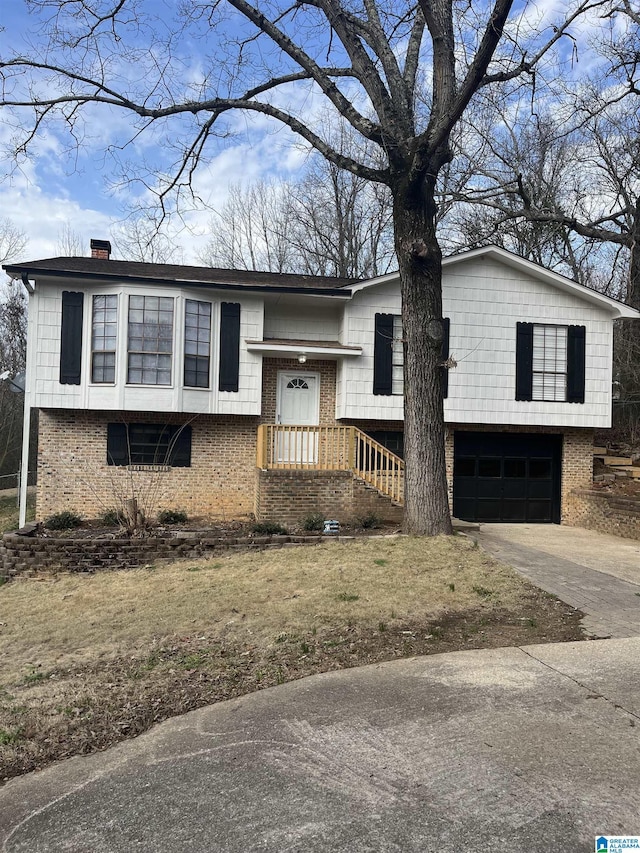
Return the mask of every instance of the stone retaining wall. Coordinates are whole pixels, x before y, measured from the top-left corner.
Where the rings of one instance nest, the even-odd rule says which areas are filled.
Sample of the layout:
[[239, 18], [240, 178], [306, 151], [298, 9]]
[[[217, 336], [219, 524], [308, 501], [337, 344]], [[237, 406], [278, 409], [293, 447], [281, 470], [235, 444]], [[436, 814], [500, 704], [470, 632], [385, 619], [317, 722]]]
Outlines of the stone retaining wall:
[[601, 533], [615, 535], [640, 541], [640, 499], [622, 497], [590, 489], [578, 489], [573, 492], [572, 499], [573, 512], [569, 523], [573, 526], [595, 530]]
[[5, 533], [0, 543], [0, 578], [8, 579], [53, 574], [59, 571], [83, 573], [94, 573], [98, 571], [133, 568], [160, 559], [170, 560], [192, 556], [199, 557], [226, 550], [260, 549], [298, 544], [316, 544], [324, 538], [318, 535], [284, 535], [220, 538], [204, 531], [196, 534], [192, 533], [172, 537], [162, 536], [139, 539], [115, 538], [89, 538], [24, 536], [17, 533]]

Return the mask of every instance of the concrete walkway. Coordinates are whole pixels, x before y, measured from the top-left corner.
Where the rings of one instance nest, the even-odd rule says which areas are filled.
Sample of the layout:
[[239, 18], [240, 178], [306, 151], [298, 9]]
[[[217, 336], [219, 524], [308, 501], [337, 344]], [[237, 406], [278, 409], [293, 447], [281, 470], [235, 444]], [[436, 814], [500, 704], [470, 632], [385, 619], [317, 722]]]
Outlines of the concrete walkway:
[[478, 853], [496, 849], [517, 853], [590, 853], [596, 835], [640, 834], [638, 736], [640, 721], [640, 638], [442, 654], [316, 676], [203, 709], [164, 723], [144, 735], [100, 754], [71, 760], [11, 782], [0, 790], [0, 849], [7, 853], [152, 853], [307, 853], [385, 851], [397, 853]]
[[538, 586], [586, 614], [582, 624], [586, 632], [591, 636], [620, 638], [640, 635], [640, 541], [624, 539], [578, 528], [552, 525], [492, 524], [481, 526], [480, 532], [473, 535], [484, 549], [497, 558], [514, 567]]

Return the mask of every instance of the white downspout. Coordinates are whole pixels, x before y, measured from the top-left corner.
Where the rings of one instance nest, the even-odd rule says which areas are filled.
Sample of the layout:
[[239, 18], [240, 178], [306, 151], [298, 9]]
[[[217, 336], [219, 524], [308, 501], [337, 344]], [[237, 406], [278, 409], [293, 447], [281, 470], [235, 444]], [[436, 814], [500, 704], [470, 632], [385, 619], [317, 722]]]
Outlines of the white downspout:
[[[28, 332], [27, 361], [25, 375], [24, 407], [22, 449], [22, 456], [19, 489], [19, 527], [22, 528], [26, 524], [27, 502], [27, 494], [29, 467], [31, 408], [31, 383], [30, 370], [32, 363], [29, 351], [33, 345], [32, 336], [29, 332], [32, 325], [30, 316], [28, 316]], [[23, 272], [22, 281], [31, 298], [34, 292], [33, 286], [29, 283], [27, 274]], [[28, 310], [32, 307], [29, 303]]]
[[22, 528], [26, 524], [27, 502], [27, 493], [29, 466], [30, 436], [31, 406], [29, 396], [25, 387], [24, 413], [23, 426], [22, 453], [22, 457], [20, 473], [19, 496], [19, 527]]

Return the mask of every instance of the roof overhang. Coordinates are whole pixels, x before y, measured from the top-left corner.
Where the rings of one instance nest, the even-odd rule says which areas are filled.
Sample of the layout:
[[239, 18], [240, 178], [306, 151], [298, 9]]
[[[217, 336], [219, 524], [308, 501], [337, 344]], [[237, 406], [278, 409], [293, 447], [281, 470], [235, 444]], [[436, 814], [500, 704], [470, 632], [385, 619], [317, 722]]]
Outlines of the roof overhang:
[[67, 270], [55, 270], [44, 268], [25, 268], [18, 265], [7, 265], [3, 267], [9, 276], [20, 276], [27, 287], [27, 281], [48, 278], [82, 281], [89, 285], [95, 283], [121, 285], [129, 284], [144, 285], [155, 287], [188, 288], [213, 290], [232, 291], [239, 293], [262, 293], [295, 294], [303, 296], [329, 297], [345, 301], [351, 299], [351, 290], [343, 288], [331, 288], [299, 287], [283, 285], [244, 285], [214, 281], [206, 282], [187, 279], [154, 277]]
[[[507, 265], [522, 273], [526, 273], [539, 280], [608, 311], [616, 318], [625, 318], [636, 319], [640, 318], [640, 312], [621, 302], [598, 292], [510, 252], [500, 247], [492, 245], [463, 252], [442, 259], [443, 272], [459, 264], [483, 258], [491, 258]], [[367, 288], [396, 282], [400, 280], [399, 272], [396, 272], [351, 285], [349, 289], [354, 294]]]
[[247, 350], [269, 356], [277, 356], [301, 359], [324, 359], [335, 360], [347, 357], [357, 357], [362, 355], [362, 347], [341, 345], [337, 342], [306, 341], [300, 340], [293, 341], [268, 339], [266, 340], [246, 340]]

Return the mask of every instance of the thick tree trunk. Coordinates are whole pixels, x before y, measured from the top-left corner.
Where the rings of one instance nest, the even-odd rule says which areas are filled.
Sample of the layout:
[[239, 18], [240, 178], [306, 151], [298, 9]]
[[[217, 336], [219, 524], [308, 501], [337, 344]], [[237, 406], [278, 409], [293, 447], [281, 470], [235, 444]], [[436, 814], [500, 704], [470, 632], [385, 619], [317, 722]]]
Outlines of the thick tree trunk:
[[[640, 401], [640, 322], [632, 319], [620, 321], [616, 330], [614, 348], [614, 365], [620, 398], [624, 402]], [[627, 284], [626, 304], [640, 311], [640, 199], [636, 202], [634, 219], [630, 239], [630, 261], [629, 276]]]
[[445, 461], [445, 434], [442, 391], [442, 277], [441, 254], [435, 231], [433, 192], [423, 186], [419, 188], [393, 187], [395, 243], [402, 285], [402, 309], [404, 349], [405, 511], [404, 530], [408, 533], [418, 535], [450, 534], [452, 530], [448, 503]]
[[640, 310], [640, 197], [636, 202], [631, 244], [630, 270], [627, 294], [627, 303], [636, 310]]

